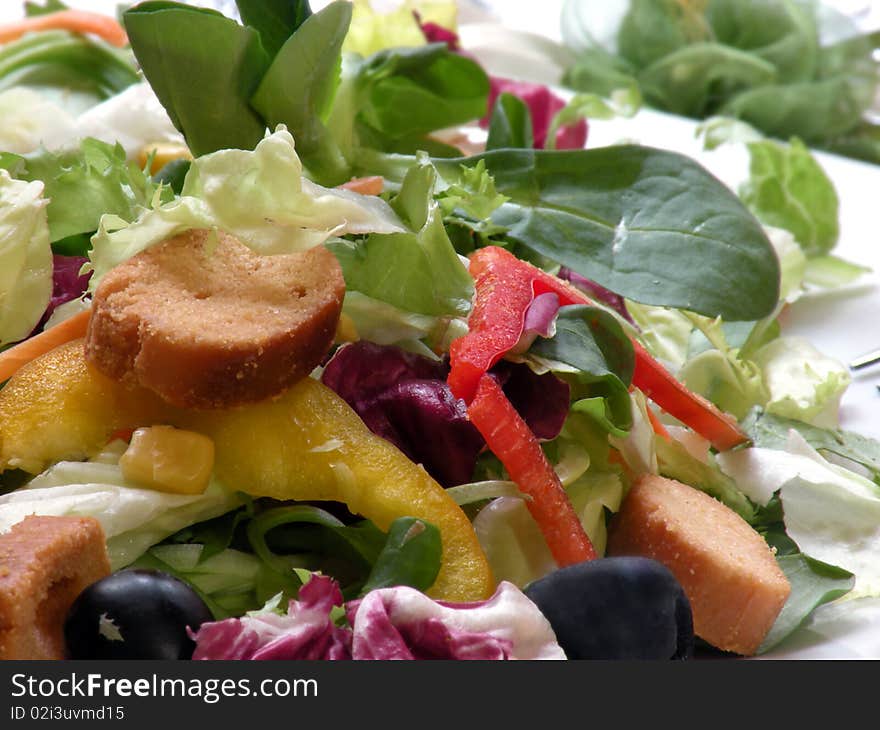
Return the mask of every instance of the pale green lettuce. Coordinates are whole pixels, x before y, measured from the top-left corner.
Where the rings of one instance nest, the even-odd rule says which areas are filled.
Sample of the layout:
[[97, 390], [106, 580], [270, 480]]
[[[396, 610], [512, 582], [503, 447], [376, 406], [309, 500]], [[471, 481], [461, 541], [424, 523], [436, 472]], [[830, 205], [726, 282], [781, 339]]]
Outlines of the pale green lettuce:
[[213, 480], [203, 494], [193, 495], [175, 494], [140, 488], [125, 480], [118, 463], [108, 462], [59, 462], [31, 480], [26, 487], [0, 497], [0, 532], [4, 532], [29, 515], [94, 517], [100, 522], [106, 537], [111, 566], [115, 570], [130, 564], [162, 539], [192, 524], [216, 517], [240, 505], [243, 499]]
[[750, 179], [740, 188], [740, 197], [763, 223], [789, 230], [793, 235], [808, 257], [826, 254], [836, 245], [839, 233], [838, 211], [839, 201], [835, 187], [822, 168], [802, 142], [795, 138], [788, 144], [765, 140], [747, 143], [750, 154]]
[[390, 234], [374, 233], [360, 241], [335, 240], [327, 244], [340, 262], [348, 291], [356, 291], [405, 311], [430, 316], [466, 316], [470, 312], [473, 293], [473, 281], [466, 266], [449, 240], [439, 206], [432, 197], [438, 174], [431, 164], [416, 164], [409, 169], [398, 194], [391, 201], [391, 207], [411, 231]]
[[282, 125], [259, 142], [253, 151], [230, 149], [208, 154], [194, 160], [187, 174], [180, 197], [164, 205], [156, 201], [132, 223], [115, 216], [104, 216], [92, 241], [91, 264], [94, 270], [90, 285], [93, 290], [107, 271], [141, 251], [170, 237], [195, 228], [220, 229], [233, 235], [259, 254], [291, 253], [315, 247], [334, 235], [401, 232], [405, 230], [393, 210], [379, 197], [360, 195], [347, 190], [323, 188], [303, 177], [302, 165], [296, 153], [294, 139]]
[[53, 263], [46, 209], [48, 202], [42, 195], [45, 186], [40, 182], [26, 182], [13, 179], [5, 170], [0, 169], [0, 345], [22, 340], [33, 330], [45, 311], [52, 292]]
[[801, 337], [785, 336], [776, 339], [758, 349], [753, 356], [754, 362], [761, 370], [763, 380], [769, 390], [769, 397], [764, 405], [766, 411], [773, 414], [796, 419], [822, 427], [835, 427], [838, 423], [838, 411], [841, 398], [851, 381], [850, 373], [842, 363], [821, 353], [807, 340]]

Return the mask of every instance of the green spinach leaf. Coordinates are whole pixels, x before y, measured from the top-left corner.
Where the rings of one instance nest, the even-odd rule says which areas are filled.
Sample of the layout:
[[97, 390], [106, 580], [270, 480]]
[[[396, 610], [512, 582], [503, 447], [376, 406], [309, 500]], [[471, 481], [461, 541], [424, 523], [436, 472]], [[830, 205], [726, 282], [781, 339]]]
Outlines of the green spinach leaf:
[[244, 25], [251, 27], [259, 32], [264, 48], [273, 59], [286, 41], [312, 13], [308, 0], [236, 0], [237, 9]]
[[287, 40], [280, 49], [252, 98], [253, 106], [272, 129], [278, 124], [285, 124], [296, 139], [297, 151], [306, 167], [322, 181], [335, 184], [346, 180], [348, 166], [342, 151], [327, 130], [326, 123], [339, 84], [342, 60], [341, 49], [351, 21], [352, 10], [350, 3], [336, 3], [329, 5], [320, 12], [310, 16]]
[[374, 589], [403, 585], [425, 591], [433, 584], [440, 570], [442, 549], [440, 532], [436, 527], [421, 520], [409, 517], [403, 517], [395, 520], [390, 526], [385, 543], [361, 592], [362, 595]]
[[518, 97], [508, 93], [502, 93], [498, 97], [491, 115], [486, 146], [486, 150], [492, 150], [502, 148], [520, 148], [531, 149], [534, 145], [531, 115], [528, 106]]
[[250, 99], [269, 66], [269, 57], [262, 45], [259, 33], [215, 11], [169, 2], [154, 1], [142, 3], [124, 12], [123, 19], [131, 46], [154, 91], [195, 156], [226, 148], [253, 149], [264, 135], [267, 124], [250, 105]]
[[[778, 300], [779, 264], [761, 225], [734, 194], [695, 161], [670, 151], [627, 145], [582, 150], [550, 151], [534, 150], [495, 150], [475, 157], [453, 160], [433, 160], [444, 179], [459, 176], [460, 165], [473, 166], [483, 159], [498, 191], [509, 200], [494, 212], [491, 221], [509, 229], [508, 237], [525, 249], [575, 271], [610, 290], [635, 301], [684, 309], [729, 320], [758, 320], [773, 312]], [[383, 161], [374, 158], [377, 168]]]

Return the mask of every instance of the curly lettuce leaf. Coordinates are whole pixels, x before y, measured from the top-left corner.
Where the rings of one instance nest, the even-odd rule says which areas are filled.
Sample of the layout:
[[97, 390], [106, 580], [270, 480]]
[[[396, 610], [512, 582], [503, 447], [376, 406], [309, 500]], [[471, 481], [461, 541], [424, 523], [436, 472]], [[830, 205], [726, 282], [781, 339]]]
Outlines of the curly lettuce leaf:
[[170, 237], [194, 228], [224, 229], [260, 254], [274, 254], [303, 250], [322, 243], [332, 235], [378, 231], [386, 233], [402, 232], [404, 228], [391, 208], [378, 197], [360, 195], [347, 190], [322, 188], [303, 177], [301, 164], [295, 150], [293, 137], [283, 127], [261, 140], [254, 150], [223, 150], [195, 159], [187, 172], [181, 196], [165, 204], [156, 203], [130, 224], [118, 216], [103, 216], [97, 233], [92, 239], [91, 263], [95, 271], [89, 286], [94, 289], [107, 271], [139, 252]]
[[[45, 195], [49, 202], [47, 210], [50, 239], [53, 243], [84, 234], [90, 235], [97, 230], [102, 214], [114, 215], [129, 220], [137, 216], [141, 210], [149, 205], [157, 189], [148, 175], [133, 162], [129, 161], [123, 146], [87, 137], [76, 148], [59, 152], [42, 151], [25, 156], [23, 168], [16, 177], [26, 180], [41, 180], [45, 185]], [[161, 198], [168, 201], [171, 190], [160, 191]], [[81, 255], [85, 253], [85, 249], [74, 252]]]

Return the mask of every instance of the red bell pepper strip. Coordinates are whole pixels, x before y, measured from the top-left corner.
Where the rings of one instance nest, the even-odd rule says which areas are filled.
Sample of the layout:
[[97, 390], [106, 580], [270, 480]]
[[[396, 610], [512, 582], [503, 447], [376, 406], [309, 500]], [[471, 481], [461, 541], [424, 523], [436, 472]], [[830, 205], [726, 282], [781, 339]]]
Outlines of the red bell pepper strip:
[[491, 450], [502, 462], [511, 478], [527, 497], [526, 505], [538, 525], [557, 564], [561, 567], [596, 558], [596, 552], [569, 500], [561, 482], [545, 455], [537, 439], [509, 401], [501, 388], [491, 376], [483, 374], [467, 412], [471, 421], [480, 432]]
[[[470, 270], [474, 278], [477, 295], [467, 335], [453, 342], [450, 348], [450, 372], [448, 381], [453, 394], [469, 403], [475, 392], [481, 376], [517, 343], [521, 334], [525, 312], [535, 295], [554, 291], [559, 297], [561, 306], [576, 304], [593, 305], [593, 301], [577, 288], [517, 258], [505, 249], [493, 246], [479, 249], [471, 256]], [[635, 361], [633, 383], [664, 410], [710, 441], [717, 450], [727, 450], [748, 440], [733, 417], [723, 412], [710, 402], [689, 390], [634, 339]]]
[[523, 270], [509, 261], [520, 263], [518, 259], [500, 247], [481, 248], [471, 257], [469, 270], [475, 282], [476, 298], [468, 321], [469, 333], [453, 341], [450, 347], [450, 369], [448, 383], [453, 394], [468, 403], [472, 400], [483, 375], [517, 344], [523, 331], [525, 313], [534, 296], [531, 276], [525, 276]]

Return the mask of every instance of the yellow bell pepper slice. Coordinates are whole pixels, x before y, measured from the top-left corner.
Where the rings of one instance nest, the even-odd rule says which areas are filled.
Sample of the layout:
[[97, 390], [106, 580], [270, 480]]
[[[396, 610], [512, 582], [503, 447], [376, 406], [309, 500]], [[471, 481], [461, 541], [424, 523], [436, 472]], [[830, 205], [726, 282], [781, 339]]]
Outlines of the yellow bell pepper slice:
[[257, 496], [288, 500], [331, 500], [345, 503], [352, 512], [371, 519], [380, 529], [387, 530], [393, 520], [402, 516], [416, 517], [436, 525], [442, 536], [443, 558], [440, 572], [429, 594], [452, 602], [486, 599], [496, 587], [487, 561], [469, 520], [450, 496], [428, 473], [387, 441], [373, 434], [358, 416], [335, 392], [312, 378], [305, 378], [277, 399], [219, 413], [191, 412], [185, 415], [186, 427], [212, 437], [216, 451], [215, 471], [220, 481]]

